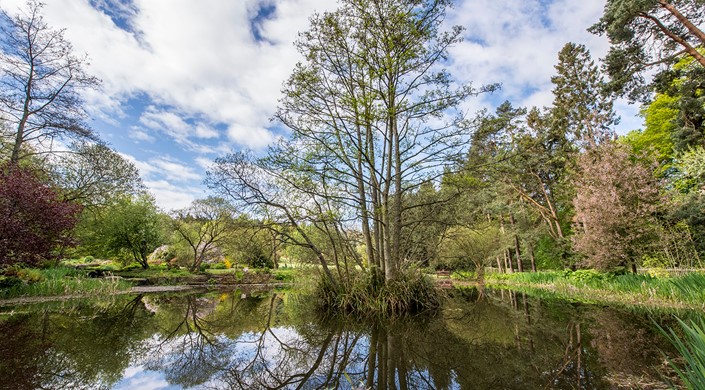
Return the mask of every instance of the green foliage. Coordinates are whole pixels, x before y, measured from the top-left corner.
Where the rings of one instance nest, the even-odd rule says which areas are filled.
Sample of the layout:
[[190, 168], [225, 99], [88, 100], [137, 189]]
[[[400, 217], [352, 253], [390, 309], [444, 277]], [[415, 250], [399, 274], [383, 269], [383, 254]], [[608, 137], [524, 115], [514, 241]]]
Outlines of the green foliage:
[[494, 261], [494, 258], [499, 252], [502, 247], [504, 237], [496, 225], [485, 225], [474, 228], [456, 227], [447, 230], [443, 241], [441, 245], [439, 262], [436, 266], [437, 270], [440, 265], [443, 269], [454, 270], [475, 270], [479, 272]]
[[685, 361], [684, 367], [669, 358], [668, 363], [675, 371], [678, 375], [687, 389], [692, 390], [705, 389], [705, 318], [701, 317], [698, 321], [692, 320], [687, 322], [677, 318], [682, 332], [682, 336], [672, 329], [665, 330], [659, 327], [661, 331], [673, 344]]
[[633, 100], [638, 100], [648, 96], [650, 90], [645, 80], [645, 74], [650, 68], [671, 60], [685, 50], [688, 56], [695, 58], [705, 67], [705, 59], [694, 49], [705, 45], [705, 41], [683, 22], [688, 21], [697, 30], [705, 21], [705, 17], [702, 12], [702, 0], [663, 1], [624, 0], [607, 0], [603, 15], [599, 21], [590, 28], [591, 33], [608, 36], [611, 47], [604, 61], [604, 67], [611, 79], [607, 89], [611, 93], [627, 95]]
[[692, 302], [705, 302], [705, 289], [703, 288], [705, 280], [705, 275], [698, 273], [691, 273], [683, 276], [671, 279], [670, 281], [677, 291], [679, 295]]
[[145, 189], [136, 166], [114, 150], [101, 143], [87, 143], [83, 142], [72, 144], [72, 153], [65, 153], [60, 156], [53, 156], [52, 165], [52, 178], [63, 191], [64, 199], [82, 204], [86, 209], [96, 210], [114, 203], [120, 196], [136, 196]]
[[120, 198], [113, 204], [101, 210], [97, 213], [86, 215], [78, 234], [82, 244], [101, 256], [117, 258], [127, 263], [133, 261], [140, 263], [143, 268], [148, 268], [148, 256], [164, 242], [164, 230], [162, 218], [159, 214], [154, 199], [147, 195], [141, 195], [136, 197], [126, 196]]
[[585, 46], [567, 42], [558, 54], [559, 63], [555, 66], [558, 75], [552, 77], [554, 101], [551, 113], [556, 133], [561, 133], [572, 138], [572, 142], [582, 148], [593, 147], [600, 143], [610, 139], [613, 135], [612, 125], [616, 124], [616, 115], [613, 110], [613, 103], [614, 97], [604, 93], [604, 84], [601, 73], [592, 59], [589, 51]]
[[274, 279], [280, 282], [285, 283], [290, 283], [295, 281], [299, 272], [294, 269], [283, 269], [279, 269], [274, 271]]
[[73, 295], [105, 295], [130, 288], [132, 284], [123, 280], [117, 279], [87, 278], [86, 272], [67, 267], [55, 267], [46, 269], [21, 269], [17, 271], [16, 281], [12, 281], [12, 277], [0, 277], [0, 279], [5, 278], [6, 282], [0, 281], [0, 299], [27, 296], [50, 296]]
[[487, 279], [490, 284], [495, 284], [525, 287], [547, 288], [567, 298], [575, 298], [586, 299], [596, 302], [612, 302], [649, 305], [650, 304], [670, 306], [688, 305], [700, 308], [705, 300], [705, 291], [702, 287], [705, 283], [705, 273], [690, 273], [682, 276], [672, 277], [667, 274], [622, 274], [611, 272], [600, 272], [596, 270], [580, 270], [574, 271], [566, 270], [531, 273], [498, 274], [492, 273], [487, 275]]
[[597, 281], [604, 280], [605, 274], [593, 269], [580, 269], [582, 270], [570, 271], [565, 271], [564, 275], [570, 280], [576, 282], [589, 283]]
[[675, 157], [673, 167], [676, 172], [673, 176], [673, 186], [676, 191], [685, 194], [692, 192], [696, 192], [705, 189], [705, 148], [700, 145], [679, 153]]
[[41, 270], [37, 269], [29, 268], [21, 268], [16, 271], [16, 276], [21, 280], [26, 283], [30, 284], [39, 282], [45, 278]]
[[556, 240], [547, 235], [542, 235], [537, 242], [535, 254], [538, 269], [549, 270], [562, 269], [565, 265], [563, 260], [569, 256], [570, 242], [567, 240]]
[[673, 107], [677, 98], [664, 94], [657, 94], [652, 102], [642, 108], [641, 113], [645, 121], [645, 129], [642, 131], [637, 130], [631, 131], [621, 140], [631, 146], [633, 155], [639, 155], [652, 151], [656, 153], [656, 157], [660, 164], [667, 163], [672, 158], [674, 151], [674, 146], [672, 138], [672, 134], [677, 126], [676, 121], [679, 113], [678, 109]]

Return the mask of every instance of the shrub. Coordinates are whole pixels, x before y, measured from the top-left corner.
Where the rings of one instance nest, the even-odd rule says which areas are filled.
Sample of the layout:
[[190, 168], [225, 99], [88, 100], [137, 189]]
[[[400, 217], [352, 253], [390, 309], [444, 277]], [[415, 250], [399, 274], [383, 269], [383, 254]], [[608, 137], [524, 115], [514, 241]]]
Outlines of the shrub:
[[142, 268], [141, 264], [134, 262], [122, 268], [122, 271], [126, 271], [138, 269]]
[[37, 269], [19, 269], [16, 274], [19, 279], [27, 283], [35, 283], [40, 281], [44, 279], [44, 277], [41, 271]]
[[57, 254], [55, 250], [58, 246], [70, 246], [72, 242], [67, 234], [76, 224], [78, 215], [81, 209], [80, 205], [60, 200], [58, 192], [53, 188], [43, 183], [30, 169], [5, 164], [0, 167], [0, 265], [20, 264], [35, 265], [41, 264], [45, 260], [57, 260]]
[[604, 280], [605, 274], [593, 269], [580, 269], [582, 270], [571, 271], [567, 271], [566, 275], [569, 280], [576, 282], [589, 283]]
[[24, 282], [19, 278], [15, 276], [0, 276], [0, 290], [13, 288], [24, 284]]

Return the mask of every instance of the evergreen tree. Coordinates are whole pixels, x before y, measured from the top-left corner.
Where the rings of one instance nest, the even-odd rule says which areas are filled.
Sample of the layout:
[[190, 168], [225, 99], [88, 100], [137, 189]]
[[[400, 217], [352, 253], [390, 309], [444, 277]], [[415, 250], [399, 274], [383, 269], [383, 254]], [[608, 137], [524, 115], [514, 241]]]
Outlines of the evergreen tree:
[[553, 91], [554, 98], [551, 112], [557, 132], [563, 132], [568, 136], [573, 137], [573, 142], [582, 148], [594, 147], [600, 143], [615, 137], [611, 126], [618, 122], [613, 109], [613, 98], [605, 94], [603, 78], [585, 46], [567, 42], [558, 54], [558, 63], [555, 67], [557, 74], [551, 80], [554, 86]]
[[705, 45], [705, 32], [701, 29], [705, 22], [705, 0], [607, 0], [601, 20], [591, 27], [590, 31], [597, 34], [606, 34], [612, 45], [605, 59], [605, 68], [610, 78], [608, 91], [629, 95], [632, 100], [648, 98], [650, 91], [643, 75], [647, 70], [664, 63], [668, 63], [681, 54], [687, 54], [705, 68], [705, 57], [696, 49]]

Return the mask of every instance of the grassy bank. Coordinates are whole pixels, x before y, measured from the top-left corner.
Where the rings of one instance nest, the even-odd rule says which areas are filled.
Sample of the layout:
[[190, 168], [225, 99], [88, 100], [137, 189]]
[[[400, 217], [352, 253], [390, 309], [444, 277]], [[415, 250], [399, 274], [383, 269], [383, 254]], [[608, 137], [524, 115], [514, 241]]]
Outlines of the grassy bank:
[[41, 296], [84, 295], [108, 295], [131, 288], [133, 284], [124, 280], [115, 278], [88, 278], [87, 272], [67, 267], [57, 267], [48, 269], [20, 269], [11, 274], [0, 277], [0, 299], [4, 299], [20, 297]]
[[505, 274], [491, 273], [485, 276], [487, 285], [494, 287], [506, 287], [533, 292], [528, 290], [547, 291], [562, 298], [579, 300], [585, 302], [644, 306], [701, 309], [705, 309], [705, 274], [699, 273], [693, 273], [682, 276], [671, 277], [666, 274], [642, 275], [627, 274], [623, 275], [614, 275], [591, 270], [579, 270], [577, 271], [549, 271], [545, 272]]
[[123, 269], [111, 264], [77, 269], [72, 266], [62, 266], [46, 269], [21, 268], [5, 271], [5, 275], [0, 276], [0, 299], [6, 299], [22, 297], [83, 295], [90, 296], [110, 295], [121, 291], [125, 291], [137, 285], [160, 286], [205, 285], [266, 284], [288, 284], [298, 281], [299, 270], [290, 268], [277, 270], [257, 269], [210, 269], [197, 273], [191, 273], [185, 269], [171, 268], [164, 266], [155, 266], [145, 269], [130, 266]]

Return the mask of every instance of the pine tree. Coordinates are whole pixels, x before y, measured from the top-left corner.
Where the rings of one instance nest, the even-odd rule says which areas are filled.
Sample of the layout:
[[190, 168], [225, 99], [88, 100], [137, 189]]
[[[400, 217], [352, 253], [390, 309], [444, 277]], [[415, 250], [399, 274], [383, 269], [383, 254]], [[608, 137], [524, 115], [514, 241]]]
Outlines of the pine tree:
[[552, 112], [554, 130], [572, 137], [575, 144], [582, 148], [591, 148], [609, 139], [614, 138], [614, 132], [610, 127], [618, 122], [613, 109], [613, 98], [603, 92], [604, 81], [602, 75], [592, 59], [589, 51], [585, 46], [572, 43], [567, 43], [558, 54], [559, 62], [555, 67], [557, 71], [557, 75], [551, 78], [554, 85], [553, 93], [554, 97]]

